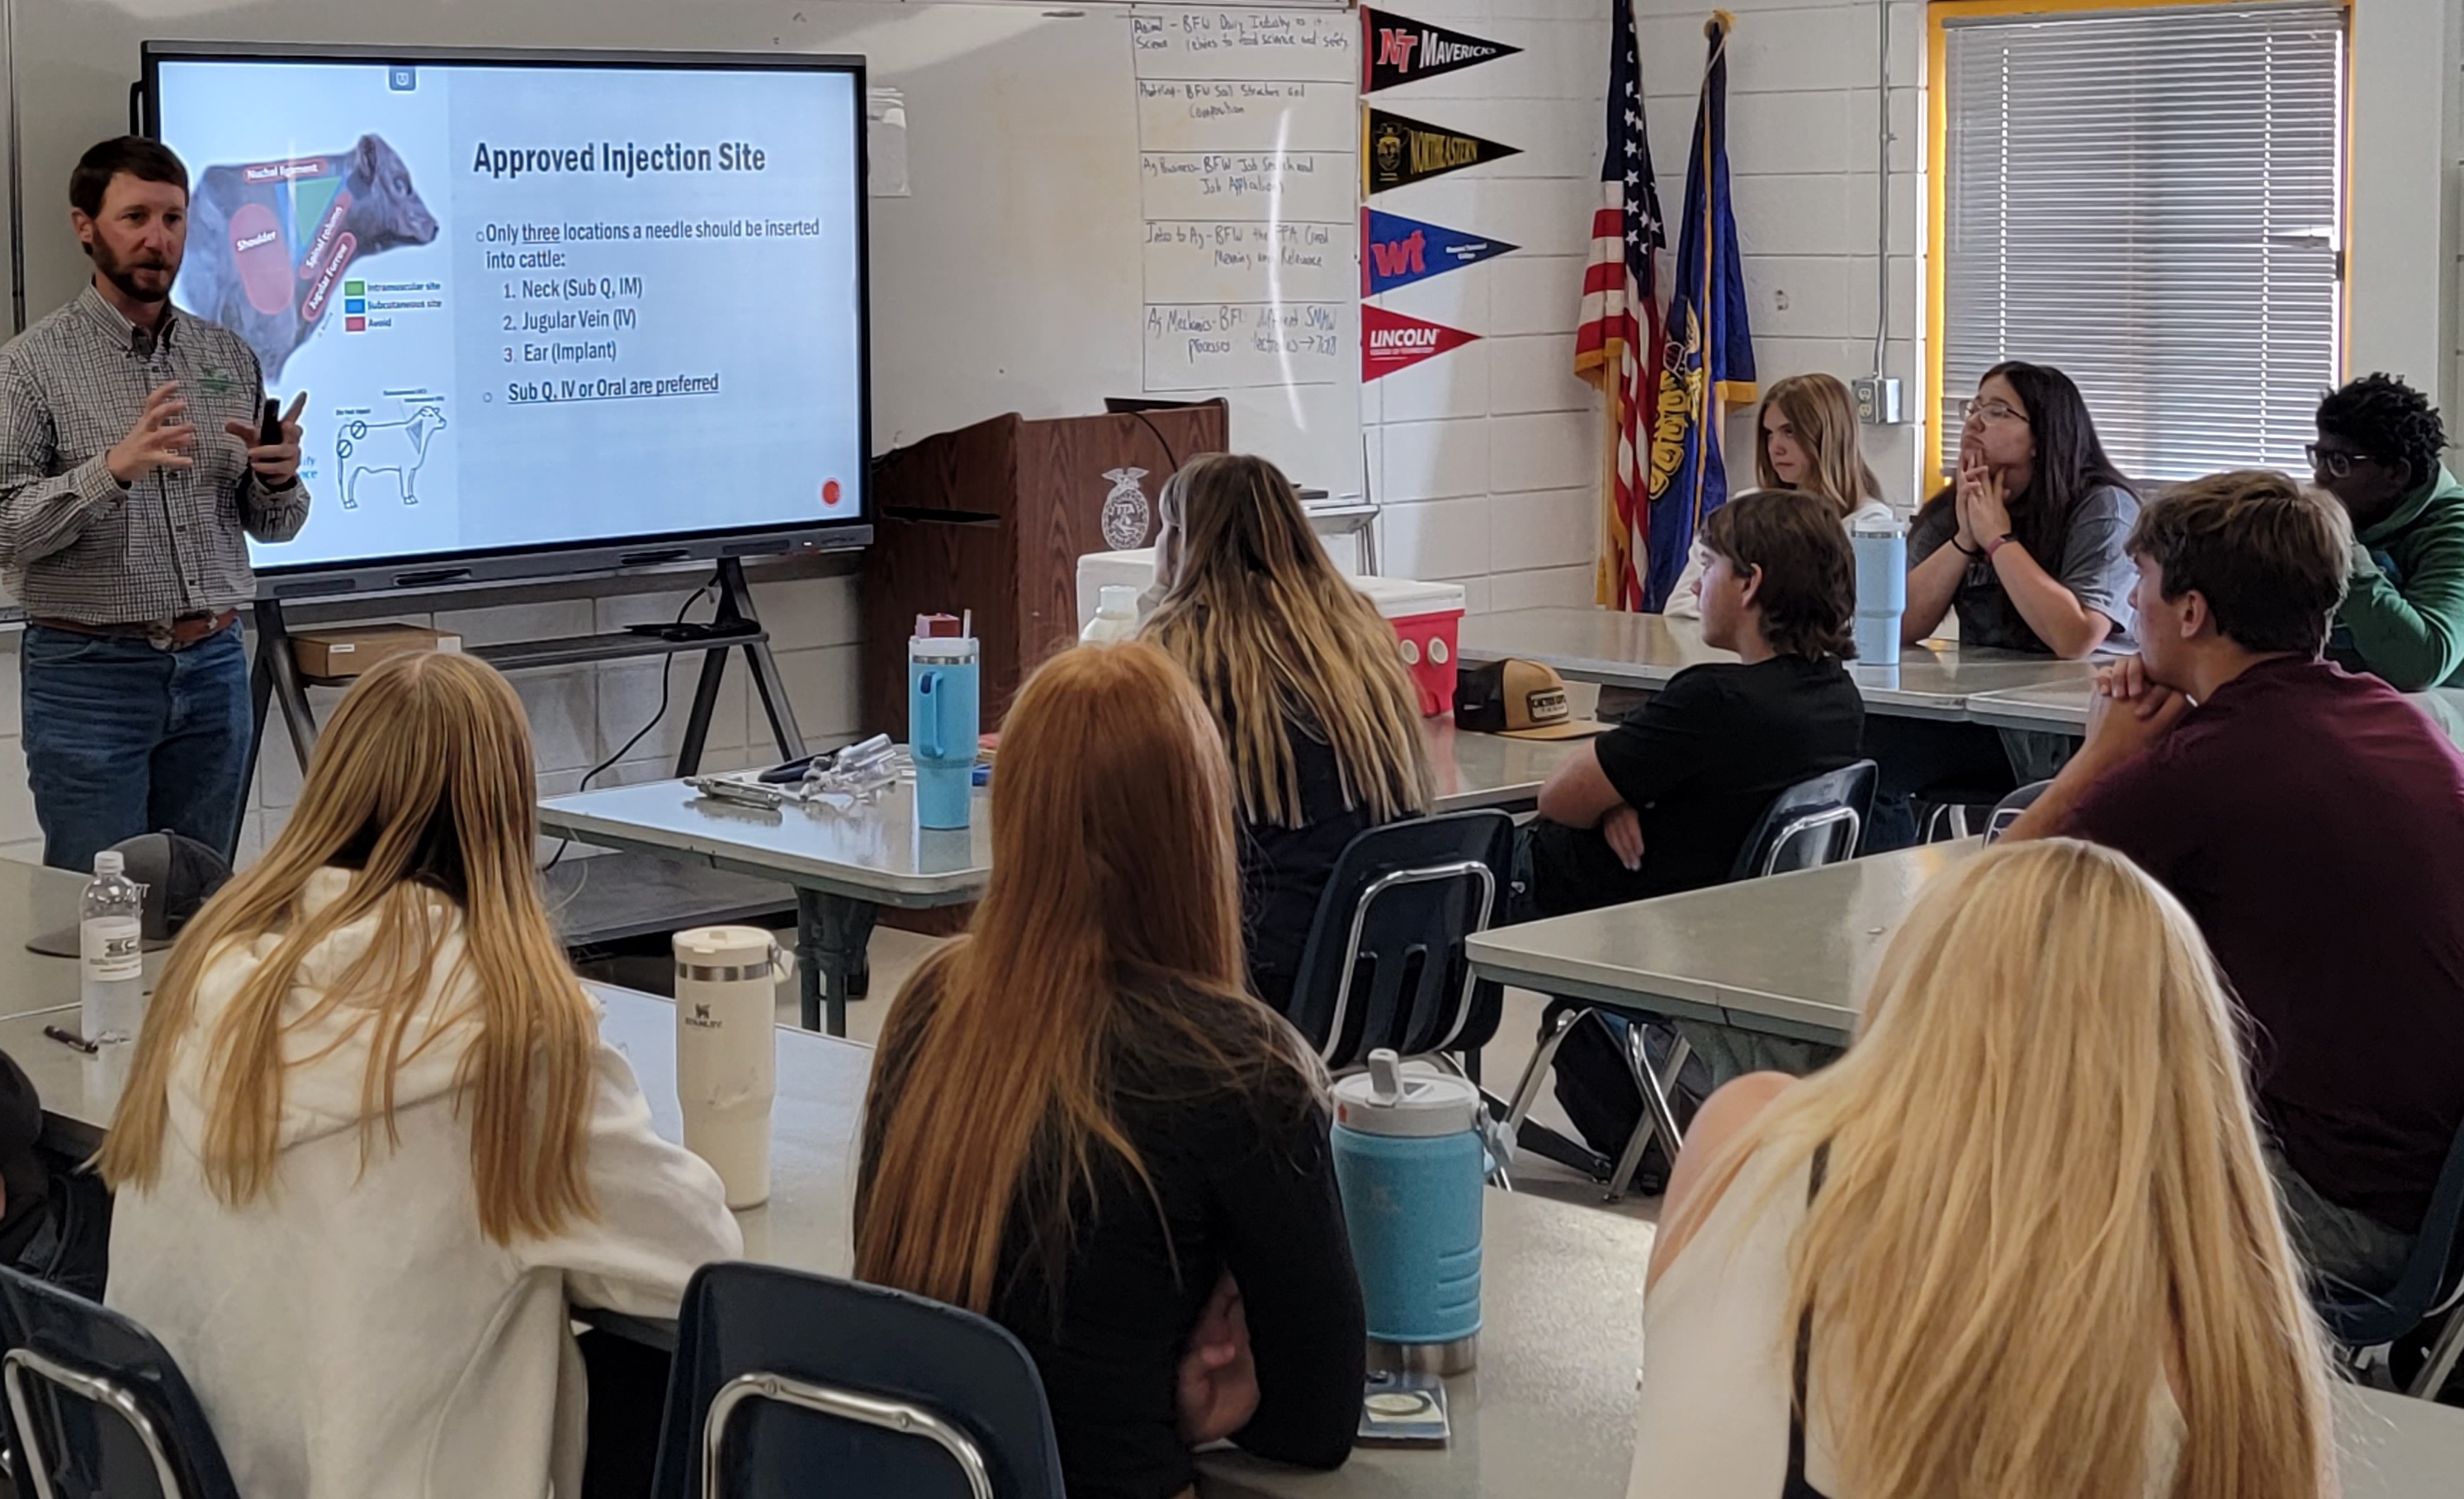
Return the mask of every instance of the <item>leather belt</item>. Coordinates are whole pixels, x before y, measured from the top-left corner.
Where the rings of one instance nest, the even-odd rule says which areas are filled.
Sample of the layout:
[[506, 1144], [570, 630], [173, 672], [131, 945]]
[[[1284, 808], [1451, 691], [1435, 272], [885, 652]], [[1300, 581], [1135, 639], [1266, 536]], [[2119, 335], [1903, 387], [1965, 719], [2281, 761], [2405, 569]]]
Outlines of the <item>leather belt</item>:
[[95, 623], [55, 617], [30, 616], [30, 623], [49, 628], [96, 637], [144, 640], [161, 650], [185, 650], [220, 633], [237, 621], [237, 609], [226, 609], [216, 612], [199, 611], [162, 620], [131, 622]]

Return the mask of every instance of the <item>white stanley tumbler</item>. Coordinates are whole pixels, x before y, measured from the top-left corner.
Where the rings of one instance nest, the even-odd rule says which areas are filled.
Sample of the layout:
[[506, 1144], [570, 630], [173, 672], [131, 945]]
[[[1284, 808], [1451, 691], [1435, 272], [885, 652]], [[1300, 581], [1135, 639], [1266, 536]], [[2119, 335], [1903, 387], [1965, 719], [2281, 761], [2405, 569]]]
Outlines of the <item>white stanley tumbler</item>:
[[680, 932], [671, 938], [676, 962], [677, 1079], [685, 1145], [719, 1174], [730, 1209], [760, 1205], [770, 1195], [771, 1115], [776, 1081], [774, 1025], [778, 956], [769, 931], [742, 926], [715, 926]]

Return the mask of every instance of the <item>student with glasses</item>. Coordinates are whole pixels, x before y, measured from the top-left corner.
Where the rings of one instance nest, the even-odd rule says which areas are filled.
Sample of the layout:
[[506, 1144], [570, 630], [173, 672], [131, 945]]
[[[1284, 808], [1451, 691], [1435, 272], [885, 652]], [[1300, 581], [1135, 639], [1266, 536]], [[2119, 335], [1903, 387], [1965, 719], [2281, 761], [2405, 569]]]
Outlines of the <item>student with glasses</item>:
[[2464, 683], [2464, 485], [2440, 461], [2447, 438], [2439, 413], [2424, 395], [2389, 375], [2373, 374], [2327, 394], [2316, 416], [2319, 440], [2306, 449], [2319, 485], [2340, 500], [2355, 527], [2345, 600], [2337, 617], [2329, 652], [2342, 666], [2375, 673], [2404, 692]]
[[[1954, 479], [1919, 511], [1908, 540], [1909, 571], [1902, 635], [1908, 645], [1928, 638], [1955, 610], [1961, 645], [2081, 659], [2101, 649], [2129, 649], [2131, 568], [2123, 547], [2140, 506], [2131, 483], [2107, 457], [2077, 386], [2058, 369], [2009, 361], [1988, 370], [1967, 410]], [[2057, 770], [2070, 741], [2058, 736], [2007, 735], [1974, 725], [1946, 724], [1876, 716], [1868, 720], [1866, 750], [1881, 769], [1875, 816], [1866, 849], [1904, 847], [1917, 838], [1912, 798], [1930, 785], [1957, 784], [1965, 795], [1995, 795]]]

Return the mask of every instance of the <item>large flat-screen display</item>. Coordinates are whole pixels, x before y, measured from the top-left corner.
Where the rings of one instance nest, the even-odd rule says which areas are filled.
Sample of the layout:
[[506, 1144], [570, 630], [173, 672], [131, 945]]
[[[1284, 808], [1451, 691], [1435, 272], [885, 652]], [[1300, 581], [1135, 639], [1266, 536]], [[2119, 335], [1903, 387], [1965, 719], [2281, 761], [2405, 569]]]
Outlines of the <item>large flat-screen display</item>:
[[717, 555], [716, 541], [769, 536], [828, 540], [865, 519], [868, 409], [863, 61], [853, 58], [608, 54], [339, 53], [149, 42], [143, 87], [145, 127], [183, 157], [191, 174], [190, 221], [174, 303], [238, 332], [256, 352], [270, 394], [307, 394], [304, 470], [315, 498], [297, 540], [251, 548], [257, 566], [279, 575], [495, 560], [473, 575], [500, 577], [695, 539], [675, 555]]

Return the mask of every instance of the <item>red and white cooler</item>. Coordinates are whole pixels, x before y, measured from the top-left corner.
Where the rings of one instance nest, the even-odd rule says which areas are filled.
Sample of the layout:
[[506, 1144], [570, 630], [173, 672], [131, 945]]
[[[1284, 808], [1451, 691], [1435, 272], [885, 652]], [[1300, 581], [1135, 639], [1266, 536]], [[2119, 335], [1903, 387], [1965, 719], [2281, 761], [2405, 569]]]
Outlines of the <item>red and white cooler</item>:
[[[1398, 653], [1417, 689], [1421, 715], [1432, 717], [1451, 711], [1456, 681], [1459, 628], [1465, 607], [1465, 592], [1460, 584], [1355, 575], [1349, 580], [1375, 604], [1397, 635]], [[1129, 585], [1144, 592], [1154, 582], [1154, 550], [1150, 548], [1086, 555], [1078, 560], [1076, 584], [1080, 629], [1093, 617], [1103, 585]]]

